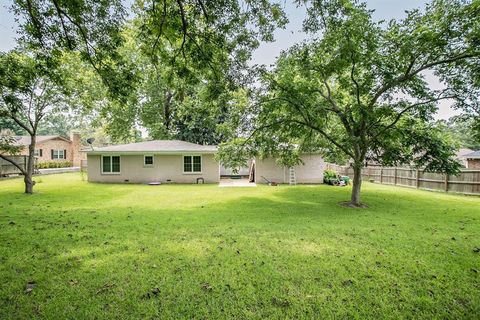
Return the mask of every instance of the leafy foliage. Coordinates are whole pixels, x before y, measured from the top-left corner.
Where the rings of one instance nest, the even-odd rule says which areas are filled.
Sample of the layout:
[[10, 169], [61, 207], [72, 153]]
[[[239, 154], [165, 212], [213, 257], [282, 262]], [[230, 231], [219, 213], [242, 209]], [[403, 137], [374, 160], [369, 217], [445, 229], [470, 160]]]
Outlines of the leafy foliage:
[[[41, 59], [48, 61], [53, 69], [61, 68], [64, 50], [78, 53], [81, 60], [92, 66], [107, 90], [108, 103], [101, 103], [96, 109], [98, 115], [106, 120], [107, 130], [116, 141], [137, 140], [139, 127], [145, 127], [153, 138], [177, 138], [199, 143], [216, 143], [224, 139], [224, 132], [216, 132], [218, 126], [227, 119], [231, 92], [235, 92], [240, 84], [248, 80], [247, 61], [261, 40], [271, 41], [274, 28], [286, 24], [286, 18], [279, 5], [266, 0], [256, 1], [229, 0], [225, 1], [173, 0], [136, 1], [133, 7], [134, 17], [131, 23], [126, 23], [124, 4], [120, 1], [99, 1], [17, 0], [12, 8], [22, 22], [22, 43], [36, 51]], [[104, 96], [105, 92], [93, 92], [94, 98]]]
[[133, 66], [129, 65], [128, 61], [123, 60], [117, 49], [123, 42], [120, 32], [125, 20], [126, 12], [121, 0], [82, 0], [78, 1], [72, 0], [63, 1], [55, 0], [15, 0], [11, 10], [19, 17], [21, 34], [20, 41], [27, 49], [35, 53], [36, 59], [44, 61], [52, 69], [60, 68], [62, 55], [65, 50], [79, 53], [82, 59], [95, 69], [113, 97], [122, 101], [127, 98], [131, 87], [136, 81], [132, 70]]

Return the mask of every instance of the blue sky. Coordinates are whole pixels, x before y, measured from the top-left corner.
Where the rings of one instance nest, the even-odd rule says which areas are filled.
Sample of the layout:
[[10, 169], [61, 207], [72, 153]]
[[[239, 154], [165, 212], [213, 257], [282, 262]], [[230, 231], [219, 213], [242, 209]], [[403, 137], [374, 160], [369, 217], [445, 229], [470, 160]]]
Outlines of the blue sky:
[[[292, 45], [301, 41], [306, 37], [301, 31], [302, 23], [305, 16], [305, 10], [302, 8], [298, 8], [289, 1], [285, 0], [284, 8], [288, 16], [290, 22], [284, 30], [277, 30], [275, 33], [276, 42], [263, 44], [254, 54], [252, 63], [269, 65], [274, 63], [275, 59], [282, 50], [286, 49]], [[374, 18], [380, 20], [389, 20], [395, 18], [401, 18], [405, 16], [405, 10], [409, 10], [422, 7], [429, 1], [425, 0], [366, 0], [369, 8], [375, 10], [374, 14]], [[0, 0], [0, 51], [8, 51], [14, 47], [16, 34], [15, 29], [17, 25], [13, 16], [7, 8], [12, 5], [12, 1], [6, 0]], [[449, 107], [450, 103], [445, 100], [439, 107], [437, 118], [446, 119], [456, 113]], [[432, 86], [440, 88], [442, 86], [433, 75], [427, 73], [426, 77]]]

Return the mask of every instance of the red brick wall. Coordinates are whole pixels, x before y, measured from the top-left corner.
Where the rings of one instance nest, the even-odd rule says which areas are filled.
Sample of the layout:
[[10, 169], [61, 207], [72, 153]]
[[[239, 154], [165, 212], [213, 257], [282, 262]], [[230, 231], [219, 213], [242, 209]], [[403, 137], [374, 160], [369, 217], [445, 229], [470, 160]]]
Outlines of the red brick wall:
[[480, 171], [480, 159], [468, 159], [467, 162], [467, 168], [470, 169], [479, 169]]

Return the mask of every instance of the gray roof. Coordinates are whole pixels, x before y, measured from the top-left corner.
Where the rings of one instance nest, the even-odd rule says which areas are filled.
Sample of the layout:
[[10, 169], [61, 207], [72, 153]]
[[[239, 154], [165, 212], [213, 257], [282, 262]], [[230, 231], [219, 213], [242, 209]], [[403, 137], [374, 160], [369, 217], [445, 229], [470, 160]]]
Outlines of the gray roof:
[[475, 151], [471, 153], [464, 155], [465, 158], [469, 159], [476, 158], [474, 159], [479, 158], [480, 158], [480, 150], [476, 150], [478, 151]]
[[474, 150], [466, 148], [460, 148], [456, 153], [456, 158], [461, 159], [463, 159], [465, 156], [466, 155], [470, 153], [474, 152]]
[[[66, 141], [70, 141], [70, 140], [61, 136], [57, 135], [38, 135], [40, 136], [36, 136], [36, 143], [38, 143], [54, 139], [61, 139]], [[25, 146], [29, 145], [31, 141], [31, 137], [29, 136], [15, 136], [15, 145], [18, 146]]]
[[213, 153], [217, 152], [217, 146], [203, 145], [177, 140], [155, 140], [143, 142], [134, 143], [96, 148], [93, 150], [86, 150], [86, 152], [91, 154], [107, 152], [120, 153], [124, 152], [129, 153], [145, 153], [149, 152], [154, 153], [179, 153], [184, 152], [207, 153]]

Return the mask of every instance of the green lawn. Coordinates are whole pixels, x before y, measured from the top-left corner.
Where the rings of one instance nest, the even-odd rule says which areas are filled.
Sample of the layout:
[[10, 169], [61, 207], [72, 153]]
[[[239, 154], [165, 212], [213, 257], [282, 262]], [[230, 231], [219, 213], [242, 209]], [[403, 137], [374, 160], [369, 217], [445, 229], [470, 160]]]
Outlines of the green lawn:
[[[339, 207], [338, 202], [349, 199], [349, 188], [318, 186], [235, 188], [219, 188], [215, 185], [175, 185], [161, 186], [92, 184], [82, 181], [78, 173], [37, 178], [36, 195], [22, 195], [22, 180], [0, 181], [0, 319], [158, 318], [163, 319], [273, 318], [480, 318], [480, 198], [449, 195], [365, 183], [363, 193], [368, 209], [354, 209]], [[30, 293], [25, 293], [28, 282], [34, 282]]]

